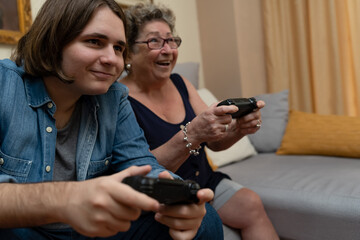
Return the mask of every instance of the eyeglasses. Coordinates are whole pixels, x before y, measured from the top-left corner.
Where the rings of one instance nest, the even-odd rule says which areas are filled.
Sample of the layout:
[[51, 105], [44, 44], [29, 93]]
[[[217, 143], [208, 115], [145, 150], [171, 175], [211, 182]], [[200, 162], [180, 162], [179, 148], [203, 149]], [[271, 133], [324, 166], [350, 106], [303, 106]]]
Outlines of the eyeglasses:
[[182, 41], [180, 37], [171, 37], [166, 39], [159, 37], [153, 37], [155, 38], [151, 38], [146, 41], [135, 41], [135, 43], [145, 43], [147, 44], [149, 49], [155, 50], [156, 49], [160, 49], [164, 47], [165, 43], [165, 42], [169, 45], [171, 49], [177, 49], [180, 45]]

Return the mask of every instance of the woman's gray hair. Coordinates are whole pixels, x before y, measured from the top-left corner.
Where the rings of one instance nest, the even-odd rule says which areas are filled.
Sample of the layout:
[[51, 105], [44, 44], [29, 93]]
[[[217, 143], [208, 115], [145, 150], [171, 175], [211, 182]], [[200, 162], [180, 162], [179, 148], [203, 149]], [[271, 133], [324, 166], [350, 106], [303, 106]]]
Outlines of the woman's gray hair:
[[133, 52], [133, 47], [141, 29], [146, 23], [155, 20], [160, 20], [165, 22], [170, 28], [172, 34], [176, 33], [175, 32], [175, 16], [172, 10], [168, 8], [163, 5], [157, 5], [149, 3], [145, 4], [144, 3], [140, 3], [133, 6], [131, 6], [124, 11], [127, 18], [127, 33], [128, 31], [127, 40], [128, 46], [130, 52]]

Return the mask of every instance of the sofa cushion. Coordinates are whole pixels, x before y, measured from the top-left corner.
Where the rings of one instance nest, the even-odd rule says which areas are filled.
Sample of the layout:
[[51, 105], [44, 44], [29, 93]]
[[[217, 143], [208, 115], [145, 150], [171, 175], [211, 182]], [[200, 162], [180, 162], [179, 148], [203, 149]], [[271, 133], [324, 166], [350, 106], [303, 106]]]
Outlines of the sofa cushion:
[[177, 63], [174, 68], [172, 72], [175, 73], [177, 73], [186, 78], [193, 84], [196, 89], [198, 89], [199, 85], [199, 63], [193, 62], [185, 62], [183, 63]]
[[290, 111], [289, 120], [281, 145], [276, 154], [297, 154], [338, 156], [360, 158], [360, 153], [359, 143], [360, 141], [360, 118], [355, 117], [332, 115], [323, 115], [311, 113], [307, 113], [298, 111]]
[[266, 103], [265, 107], [261, 109], [262, 121], [262, 125], [260, 129], [254, 134], [248, 135], [251, 142], [255, 148], [258, 153], [275, 152], [280, 146], [283, 135], [287, 124], [288, 116], [288, 89], [280, 92], [271, 94], [267, 94], [261, 95], [256, 97], [257, 100], [262, 100]]
[[360, 159], [324, 156], [302, 155], [277, 155], [273, 153], [260, 154], [239, 162], [219, 168], [219, 171], [229, 174], [233, 180], [248, 188], [252, 189], [260, 195], [268, 215], [277, 231], [285, 239], [316, 240], [324, 239], [329, 240], [345, 240], [360, 239], [359, 225], [360, 221], [360, 210], [359, 206], [360, 198]]
[[245, 136], [229, 148], [225, 150], [215, 152], [210, 149], [206, 147], [205, 149], [206, 153], [210, 158], [212, 160], [213, 164], [217, 166], [217, 167], [224, 166], [231, 163], [243, 160], [247, 158], [257, 154], [257, 153], [247, 136]]
[[[213, 151], [208, 148], [205, 149], [207, 156], [211, 159], [213, 164], [217, 166], [223, 166], [233, 162], [239, 161], [249, 157], [257, 154], [257, 153], [247, 136], [245, 136], [229, 148], [225, 150], [216, 152]], [[198, 90], [198, 92], [203, 101], [208, 105], [210, 105], [218, 101], [214, 95], [207, 89], [203, 88]]]

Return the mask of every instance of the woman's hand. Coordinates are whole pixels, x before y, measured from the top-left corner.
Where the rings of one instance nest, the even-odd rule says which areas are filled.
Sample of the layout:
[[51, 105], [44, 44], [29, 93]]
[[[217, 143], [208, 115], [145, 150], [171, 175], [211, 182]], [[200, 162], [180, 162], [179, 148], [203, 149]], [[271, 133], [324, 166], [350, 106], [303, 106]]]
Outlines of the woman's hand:
[[258, 108], [252, 112], [240, 118], [233, 120], [230, 114], [235, 112], [239, 109], [234, 105], [229, 105], [217, 106], [217, 103], [213, 104], [193, 119], [188, 127], [188, 133], [189, 141], [193, 143], [212, 142], [216, 142], [230, 136], [233, 137], [234, 134], [241, 137], [246, 136], [245, 135], [254, 133], [258, 130], [261, 125], [261, 116], [260, 109], [265, 106], [265, 101], [258, 101], [257, 104]]
[[188, 127], [188, 134], [189, 141], [196, 144], [196, 146], [203, 142], [207, 142], [209, 148], [215, 151], [223, 150], [228, 148], [236, 142], [246, 135], [254, 133], [260, 129], [261, 125], [261, 114], [260, 109], [265, 106], [265, 102], [260, 100], [257, 103], [258, 108], [252, 112], [240, 118], [232, 119], [230, 114], [235, 112], [239, 109], [233, 105], [226, 106], [226, 105], [217, 107], [217, 103], [213, 104], [195, 118]]
[[222, 139], [226, 134], [226, 125], [231, 124], [232, 118], [230, 114], [235, 112], [239, 109], [234, 105], [224, 106], [219, 106], [218, 108], [216, 103], [214, 103], [204, 111], [194, 118], [189, 125], [187, 134], [190, 142], [194, 143], [198, 145], [203, 142], [207, 142], [218, 141]]
[[243, 117], [239, 118], [234, 121], [233, 129], [230, 129], [230, 131], [235, 131], [240, 135], [244, 136], [249, 134], [253, 134], [257, 132], [260, 129], [262, 121], [261, 118], [261, 114], [260, 109], [264, 107], [266, 102], [259, 100], [257, 103], [258, 108], [251, 113], [246, 115]]

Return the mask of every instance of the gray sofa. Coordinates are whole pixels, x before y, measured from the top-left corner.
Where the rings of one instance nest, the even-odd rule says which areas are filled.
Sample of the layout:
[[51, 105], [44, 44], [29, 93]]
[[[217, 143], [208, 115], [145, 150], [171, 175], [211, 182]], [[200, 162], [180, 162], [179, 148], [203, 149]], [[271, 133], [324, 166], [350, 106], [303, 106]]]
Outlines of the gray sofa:
[[263, 123], [261, 128], [256, 134], [248, 136], [257, 153], [244, 159], [221, 166], [218, 170], [229, 174], [233, 180], [253, 190], [259, 194], [264, 204], [266, 210], [277, 231], [282, 239], [311, 240], [351, 240], [360, 239], [360, 159], [329, 156], [305, 155], [279, 155], [275, 152], [280, 146], [287, 122], [288, 113], [287, 98], [287, 90], [276, 94], [266, 94], [256, 98], [265, 100], [267, 105], [262, 111], [262, 117]]
[[258, 193], [263, 201], [265, 208], [279, 235], [284, 239], [311, 240], [351, 240], [360, 239], [360, 163], [359, 159], [342, 158], [318, 156], [280, 156], [273, 153], [261, 153], [245, 160], [222, 167], [218, 169], [228, 174], [236, 181]]
[[[257, 133], [246, 137], [227, 150], [215, 153], [206, 149], [208, 155], [214, 164], [219, 166], [217, 170], [229, 174], [233, 180], [258, 193], [263, 201], [265, 208], [277, 231], [282, 239], [311, 240], [360, 240], [360, 159], [343, 157], [312, 155], [278, 155], [275, 151], [280, 147], [287, 124], [289, 111], [288, 104], [288, 90], [273, 94], [265, 94], [256, 98], [266, 101], [266, 106], [262, 111], [262, 127]], [[188, 78], [194, 85], [198, 87], [198, 63], [186, 63], [177, 65], [174, 71]], [[207, 89], [199, 89], [199, 94], [207, 104], [211, 104], [216, 100]]]

